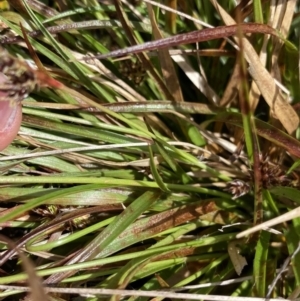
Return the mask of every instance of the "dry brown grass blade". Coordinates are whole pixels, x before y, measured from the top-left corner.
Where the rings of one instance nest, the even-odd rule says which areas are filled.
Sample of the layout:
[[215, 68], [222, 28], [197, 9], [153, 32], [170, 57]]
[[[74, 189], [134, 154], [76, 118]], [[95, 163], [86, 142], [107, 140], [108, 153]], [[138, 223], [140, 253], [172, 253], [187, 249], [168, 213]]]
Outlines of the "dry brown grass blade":
[[[166, 11], [166, 24], [169, 32], [173, 33], [173, 35], [176, 31], [176, 20], [177, 16], [174, 12], [168, 11]], [[165, 1], [167, 6], [169, 6], [171, 9], [176, 10], [178, 5], [177, 0], [169, 0]]]
[[[170, 55], [168, 49], [164, 48], [160, 49], [158, 49], [158, 55], [160, 62], [161, 67], [162, 69], [162, 73], [164, 77], [166, 84], [175, 101], [179, 102], [183, 101], [182, 91], [181, 90], [179, 81]], [[152, 7], [152, 6], [146, 2], [150, 20], [152, 25], [153, 33], [155, 39], [162, 39], [163, 37], [157, 25]]]
[[[156, 82], [157, 86], [167, 99], [172, 99], [172, 95], [171, 95], [169, 90], [159, 75], [153, 67], [147, 55], [141, 52], [138, 56], [139, 60], [143, 63], [143, 65], [147, 71], [148, 70], [152, 77]], [[132, 45], [136, 45], [137, 41], [133, 33], [132, 28], [128, 25], [128, 21], [125, 14], [123, 12], [120, 0], [113, 0], [113, 2], [115, 6], [116, 12], [121, 23], [127, 36], [127, 37]]]
[[[289, 134], [293, 133], [299, 125], [299, 118], [297, 114], [291, 105], [286, 101], [276, 85], [274, 79], [261, 63], [257, 54], [250, 42], [245, 38], [243, 39], [244, 49], [244, 54], [246, 59], [250, 66], [249, 71], [253, 79], [257, 85], [261, 93], [273, 112], [280, 121]], [[222, 17], [226, 25], [232, 25], [236, 24], [234, 20], [217, 2], [216, 0], [211, 0], [212, 3]]]
[[236, 99], [236, 98], [238, 94], [238, 86], [240, 81], [239, 76], [239, 65], [238, 61], [236, 61], [235, 66], [232, 73], [229, 81], [224, 92], [221, 100], [220, 101], [220, 106], [223, 107], [227, 106], [229, 104]]
[[0, 235], [0, 240], [6, 242], [9, 246], [10, 249], [12, 249], [16, 250], [22, 262], [22, 266], [28, 277], [27, 280], [29, 286], [31, 290], [31, 295], [30, 293], [29, 299], [27, 296], [26, 300], [34, 301], [49, 300], [49, 298], [46, 294], [40, 277], [37, 274], [35, 270], [33, 262], [26, 256], [15, 246], [14, 242], [2, 235]]
[[[289, 1], [282, 3], [278, 3], [278, 4], [276, 8], [275, 16], [273, 24], [273, 27], [276, 28], [280, 29], [283, 38], [286, 38], [288, 34], [291, 24], [293, 20], [293, 14], [296, 4], [296, 0], [291, 0], [293, 1]], [[272, 72], [274, 77], [280, 82], [281, 82], [281, 75], [280, 69], [278, 63], [278, 59], [280, 52], [281, 49], [283, 45], [283, 41], [275, 39], [273, 42], [273, 51], [271, 61], [272, 59]]]
[[[249, 97], [250, 107], [253, 112], [254, 112], [259, 102], [259, 97], [260, 99], [261, 94], [260, 90], [255, 81], [254, 81], [251, 83], [251, 87], [249, 93]], [[270, 35], [264, 35], [263, 40], [262, 46], [260, 50], [259, 57], [260, 60], [262, 65], [265, 66], [266, 66], [267, 58], [267, 49], [268, 43], [270, 39]], [[270, 15], [270, 19], [272, 19], [272, 6], [270, 10], [271, 11]], [[268, 25], [269, 25], [272, 27], [272, 22], [269, 22]]]
[[253, 227], [241, 232], [235, 236], [237, 237], [235, 238], [239, 239], [247, 236], [251, 234], [259, 231], [265, 229], [272, 227], [281, 223], [283, 223], [299, 217], [300, 215], [300, 207], [298, 207], [288, 212], [277, 217], [267, 221], [261, 224], [259, 224]]

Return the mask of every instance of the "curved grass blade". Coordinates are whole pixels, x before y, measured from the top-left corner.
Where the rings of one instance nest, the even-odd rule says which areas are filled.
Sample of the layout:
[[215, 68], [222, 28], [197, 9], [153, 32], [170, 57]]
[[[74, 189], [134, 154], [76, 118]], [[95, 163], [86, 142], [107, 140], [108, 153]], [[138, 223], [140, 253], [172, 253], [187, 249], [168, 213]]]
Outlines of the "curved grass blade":
[[[299, 141], [290, 135], [267, 123], [258, 119], [255, 119], [255, 124], [258, 135], [274, 143], [274, 144], [283, 148], [291, 154], [299, 158], [300, 158], [300, 141]], [[216, 117], [216, 120], [231, 124], [242, 128], [242, 122], [240, 113], [224, 113], [220, 114]]]
[[157, 184], [160, 188], [163, 191], [167, 193], [171, 191], [166, 187], [166, 186], [163, 181], [162, 177], [160, 175], [156, 166], [155, 161], [154, 159], [151, 145], [148, 145], [150, 161], [150, 166], [153, 177]]

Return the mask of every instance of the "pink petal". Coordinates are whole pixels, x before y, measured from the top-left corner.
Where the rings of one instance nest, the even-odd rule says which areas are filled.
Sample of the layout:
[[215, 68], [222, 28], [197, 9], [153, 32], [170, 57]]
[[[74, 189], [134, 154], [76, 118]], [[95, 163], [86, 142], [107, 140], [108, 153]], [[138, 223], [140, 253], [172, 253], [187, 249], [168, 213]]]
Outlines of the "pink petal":
[[22, 119], [22, 105], [19, 103], [13, 103], [8, 100], [9, 101], [1, 101], [0, 104], [0, 151], [6, 148], [14, 139], [19, 131]]

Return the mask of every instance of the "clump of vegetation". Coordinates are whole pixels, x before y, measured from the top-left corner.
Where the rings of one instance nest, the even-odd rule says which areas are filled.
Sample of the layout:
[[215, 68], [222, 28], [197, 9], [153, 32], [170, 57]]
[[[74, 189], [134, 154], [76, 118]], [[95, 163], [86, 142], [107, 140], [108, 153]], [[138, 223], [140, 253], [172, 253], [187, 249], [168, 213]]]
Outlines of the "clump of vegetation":
[[272, 1], [241, 1], [237, 6], [234, 1], [180, 0], [166, 1], [164, 5], [149, 0], [133, 1], [57, 1], [53, 6], [50, 2], [12, 0], [3, 3], [0, 17], [2, 26], [1, 59], [12, 58], [14, 69], [1, 68], [6, 80], [0, 86], [1, 101], [19, 102], [35, 87], [34, 91], [22, 102], [23, 110], [22, 126], [14, 142], [1, 152], [1, 211], [0, 298], [8, 300], [95, 300], [108, 295], [113, 299], [137, 300], [164, 299], [247, 300], [251, 297], [294, 299], [298, 297], [300, 284], [298, 159], [300, 155], [298, 104], [300, 92], [299, 77], [299, 4], [293, 0], [279, 5]]

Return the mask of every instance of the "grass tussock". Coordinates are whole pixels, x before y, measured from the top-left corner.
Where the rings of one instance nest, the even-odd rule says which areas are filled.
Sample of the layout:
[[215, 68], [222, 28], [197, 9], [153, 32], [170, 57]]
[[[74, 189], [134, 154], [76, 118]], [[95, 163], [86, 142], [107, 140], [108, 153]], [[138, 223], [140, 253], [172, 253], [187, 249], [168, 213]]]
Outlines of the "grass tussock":
[[[27, 62], [34, 81], [24, 87], [30, 91], [36, 88], [23, 102], [22, 126], [15, 140], [1, 152], [0, 163], [1, 234], [0, 241], [0, 300], [97, 300], [104, 295], [116, 300], [160, 300], [164, 299], [247, 300], [251, 297], [296, 299], [299, 294], [300, 279], [299, 226], [299, 162], [300, 154], [298, 104], [300, 97], [299, 70], [299, 3], [290, 0], [278, 5], [273, 1], [220, 1], [182, 0], [164, 1], [165, 5], [147, 0], [133, 1], [58, 1], [54, 6], [40, 1], [19, 1], [1, 2], [1, 61], [5, 59], [4, 48], [15, 60], [15, 65], [26, 70]], [[21, 82], [19, 68], [8, 76], [9, 68], [4, 70], [9, 85], [0, 84], [1, 93], [13, 90], [21, 94], [20, 83], [13, 84], [14, 74]]]

